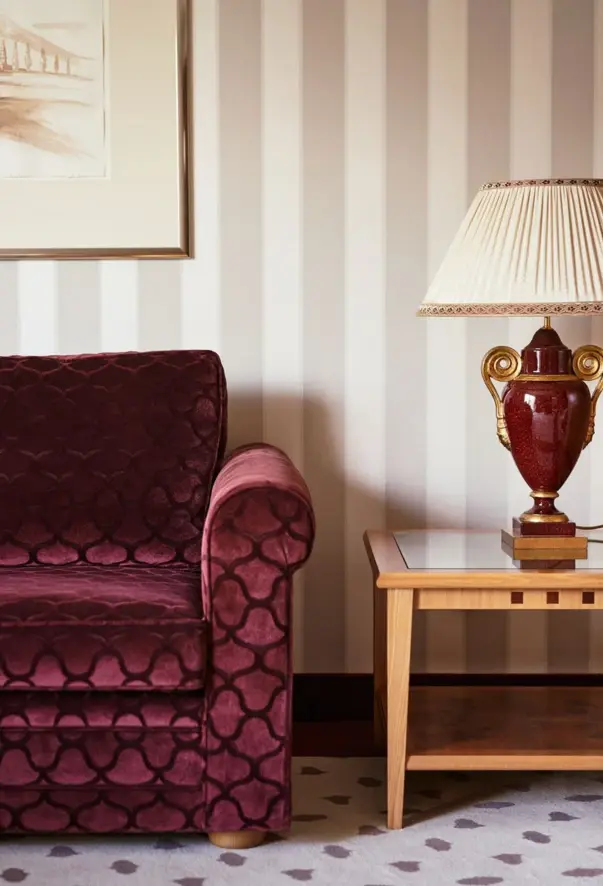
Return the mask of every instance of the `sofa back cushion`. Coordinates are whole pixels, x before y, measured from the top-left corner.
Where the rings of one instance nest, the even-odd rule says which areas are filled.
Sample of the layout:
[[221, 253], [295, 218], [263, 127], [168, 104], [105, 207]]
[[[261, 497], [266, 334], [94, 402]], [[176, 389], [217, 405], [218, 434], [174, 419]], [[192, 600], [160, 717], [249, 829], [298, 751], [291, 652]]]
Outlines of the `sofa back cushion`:
[[220, 357], [209, 351], [150, 352], [60, 357], [0, 357], [0, 566], [83, 563], [107, 565], [128, 564], [160, 565], [195, 564], [200, 562], [202, 528], [211, 487], [223, 455], [226, 441], [226, 386]]

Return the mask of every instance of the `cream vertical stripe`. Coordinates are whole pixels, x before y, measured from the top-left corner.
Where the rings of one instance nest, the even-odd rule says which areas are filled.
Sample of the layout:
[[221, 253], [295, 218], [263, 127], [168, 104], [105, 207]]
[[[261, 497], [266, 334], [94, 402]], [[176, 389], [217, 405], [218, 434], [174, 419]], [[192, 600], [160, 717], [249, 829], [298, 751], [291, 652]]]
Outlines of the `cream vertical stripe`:
[[[462, 219], [467, 206], [467, 0], [429, 0], [429, 28], [428, 255], [429, 280], [433, 277]], [[425, 370], [427, 374], [427, 518], [430, 526], [453, 526], [464, 528], [466, 521], [466, 365], [467, 321], [463, 319], [443, 319], [427, 320], [427, 349]], [[427, 638], [427, 664], [430, 671], [463, 671], [465, 667], [465, 617], [462, 612], [435, 613], [428, 621]]]
[[40, 355], [56, 353], [58, 348], [57, 311], [57, 263], [52, 261], [24, 261], [19, 263], [19, 345], [18, 352], [22, 354]]
[[[301, 201], [302, 191], [301, 166], [301, 0], [263, 0], [262, 69], [263, 117], [262, 149], [263, 179], [263, 368], [262, 372], [264, 440], [285, 450], [303, 473], [303, 339], [301, 273]], [[294, 595], [294, 666], [297, 671], [303, 670], [304, 605], [302, 572], [297, 574]]]
[[[593, 54], [594, 0], [553, 0], [552, 57], [552, 175], [557, 176], [592, 176], [594, 139], [593, 130], [594, 79]], [[589, 616], [579, 612], [558, 613], [550, 612], [548, 619], [548, 667], [550, 671], [586, 673], [589, 665]], [[571, 477], [561, 491], [560, 507], [579, 523], [585, 524], [589, 511], [590, 489], [590, 447], [582, 455]], [[591, 341], [591, 322], [589, 318], [567, 318], [553, 323], [565, 344], [573, 349]]]
[[[387, 293], [386, 308], [387, 472], [387, 526], [395, 528], [420, 528], [426, 526], [426, 350], [427, 322], [416, 317], [416, 307], [427, 287], [427, 114], [428, 6], [425, 0], [387, 0], [387, 187]], [[417, 612], [413, 626], [412, 669], [419, 672], [425, 671], [426, 613]]]
[[[511, 177], [515, 179], [548, 177], [551, 173], [551, 95], [552, 81], [551, 60], [552, 56], [551, 9], [549, 0], [512, 0], [511, 15]], [[523, 612], [508, 615], [508, 670], [523, 673], [542, 672], [547, 658], [546, 613]], [[513, 460], [509, 456], [507, 471], [507, 522], [530, 506], [529, 490], [519, 474]], [[510, 320], [508, 344], [519, 350], [528, 343], [537, 326], [532, 319], [516, 318]]]
[[[593, 45], [594, 54], [593, 63], [593, 176], [603, 178], [603, 0], [595, 0], [594, 9]], [[588, 525], [603, 524], [603, 412], [599, 417], [594, 438], [590, 445], [590, 508], [588, 518]], [[603, 612], [592, 612], [590, 616], [590, 647], [589, 668], [591, 672], [600, 674], [603, 670]], [[592, 320], [592, 339], [595, 344], [603, 345], [603, 318], [598, 318]]]
[[2, 293], [2, 321], [0, 325], [0, 355], [10, 355], [19, 353], [20, 329], [19, 284], [19, 264], [15, 262], [0, 262], [0, 293]]
[[106, 352], [117, 352], [138, 349], [138, 262], [117, 260], [100, 262], [100, 283], [101, 291], [100, 314], [100, 327], [101, 349]]
[[[509, 179], [510, 170], [510, 43], [511, 11], [510, 0], [468, 0], [468, 89], [467, 188], [466, 200], [468, 206], [484, 182]], [[508, 320], [501, 316], [467, 323], [466, 340], [466, 387], [468, 404], [466, 446], [468, 464], [479, 464], [480, 470], [467, 472], [467, 526], [473, 529], [500, 529], [506, 520], [499, 506], [505, 495], [505, 471], [509, 454], [497, 441], [494, 405], [481, 377], [481, 364], [484, 354], [493, 346], [506, 343], [508, 339]]]
[[194, 261], [183, 262], [182, 289], [182, 347], [191, 349], [204, 348], [220, 352], [220, 219], [219, 186], [220, 177], [219, 118], [218, 0], [196, 0], [193, 19], [192, 88], [193, 116], [193, 139], [192, 170], [195, 187], [194, 212]]
[[[544, 178], [551, 175], [552, 60], [552, 17], [550, 0], [535, 0], [527, 4], [521, 0], [512, 0], [511, 141], [511, 177], [515, 179], [528, 178]], [[508, 523], [530, 506], [529, 490], [517, 470], [513, 461], [509, 457], [507, 473]], [[532, 318], [514, 318], [509, 321], [509, 345], [519, 350], [529, 342], [538, 324]], [[534, 626], [539, 619], [544, 626], [544, 616], [535, 612]], [[531, 635], [531, 626], [526, 625], [526, 637]], [[536, 656], [544, 650], [536, 650]]]
[[346, 670], [369, 671], [372, 666], [372, 639], [365, 629], [372, 616], [372, 597], [367, 591], [371, 583], [371, 573], [361, 541], [366, 526], [384, 527], [385, 523], [386, 448], [385, 229], [385, 112], [386, 0], [346, 0], [345, 185], [346, 226], [345, 285], [345, 424], [344, 428], [346, 488], [345, 513], [346, 547]]
[[313, 498], [319, 528], [313, 555], [305, 572], [305, 666], [308, 671], [343, 671], [345, 666], [344, 629], [345, 598], [344, 519], [344, 241], [344, 121], [345, 9], [343, 0], [303, 0], [303, 253], [304, 437], [304, 470]]
[[220, 179], [221, 265], [220, 269], [221, 351], [229, 387], [229, 438], [231, 447], [261, 439], [263, 429], [262, 408], [262, 218], [262, 51], [262, 0], [219, 0]]
[[[508, 179], [510, 159], [510, 0], [468, 0], [468, 204], [485, 181]], [[467, 528], [500, 530], [504, 526], [505, 472], [509, 455], [497, 440], [494, 405], [481, 377], [481, 360], [488, 349], [508, 340], [508, 321], [504, 318], [485, 318], [477, 322], [470, 320], [467, 325], [466, 371], [467, 421], [467, 465], [479, 465], [479, 469], [467, 471]], [[467, 649], [467, 671], [480, 673], [505, 671], [507, 650], [506, 637], [507, 617], [505, 613], [487, 612], [471, 612], [466, 615]]]

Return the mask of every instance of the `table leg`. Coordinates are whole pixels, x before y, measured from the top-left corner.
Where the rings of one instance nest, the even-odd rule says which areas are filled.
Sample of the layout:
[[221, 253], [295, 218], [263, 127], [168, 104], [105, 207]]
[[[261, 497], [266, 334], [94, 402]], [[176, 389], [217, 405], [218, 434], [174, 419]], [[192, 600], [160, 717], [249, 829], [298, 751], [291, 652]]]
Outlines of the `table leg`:
[[374, 587], [374, 621], [373, 644], [374, 705], [373, 715], [374, 737], [374, 744], [378, 751], [385, 752], [387, 747], [386, 722], [386, 713], [383, 705], [386, 700], [387, 672], [387, 591]]
[[387, 590], [387, 806], [388, 810], [387, 821], [389, 829], [398, 829], [402, 827], [407, 752], [407, 733], [411, 643], [413, 608], [413, 590]]

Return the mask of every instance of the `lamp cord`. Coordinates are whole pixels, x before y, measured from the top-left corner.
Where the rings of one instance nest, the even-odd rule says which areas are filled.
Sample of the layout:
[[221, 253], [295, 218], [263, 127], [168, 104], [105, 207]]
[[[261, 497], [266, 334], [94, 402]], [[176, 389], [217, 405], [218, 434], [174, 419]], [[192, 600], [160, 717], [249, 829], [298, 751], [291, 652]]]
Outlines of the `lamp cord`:
[[[597, 524], [599, 525], [586, 526], [582, 526], [576, 525], [576, 528], [583, 531], [592, 531], [596, 530], [603, 529], [603, 524]], [[587, 541], [590, 544], [603, 544], [603, 539], [598, 539], [588, 538]]]

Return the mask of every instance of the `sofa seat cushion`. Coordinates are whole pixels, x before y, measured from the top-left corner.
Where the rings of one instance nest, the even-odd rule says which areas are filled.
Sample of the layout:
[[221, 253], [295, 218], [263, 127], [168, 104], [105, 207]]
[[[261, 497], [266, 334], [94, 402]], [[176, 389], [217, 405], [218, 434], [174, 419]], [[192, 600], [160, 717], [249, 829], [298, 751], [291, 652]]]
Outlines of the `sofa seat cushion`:
[[166, 790], [182, 789], [200, 791], [204, 767], [202, 731], [204, 697], [202, 692], [173, 694], [163, 693], [120, 693], [78, 692], [66, 693], [0, 692], [0, 798], [6, 789], [39, 789], [112, 790], [126, 788]]
[[199, 569], [192, 567], [103, 567], [83, 565], [67, 567], [0, 568], [0, 689], [77, 690], [122, 690], [145, 689], [181, 691], [200, 689], [204, 686], [206, 625], [202, 616]]

